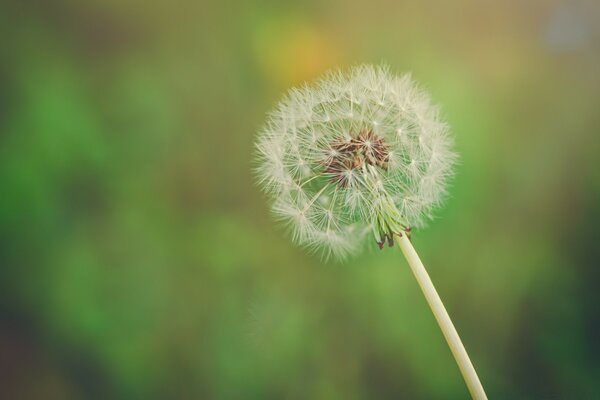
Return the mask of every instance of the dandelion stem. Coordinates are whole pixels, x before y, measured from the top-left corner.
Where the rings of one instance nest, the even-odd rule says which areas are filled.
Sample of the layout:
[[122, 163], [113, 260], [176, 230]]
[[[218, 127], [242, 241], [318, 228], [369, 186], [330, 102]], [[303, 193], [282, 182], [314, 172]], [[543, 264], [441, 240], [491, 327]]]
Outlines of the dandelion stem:
[[487, 400], [487, 397], [471, 361], [451, 320], [424, 266], [406, 234], [397, 234], [399, 246], [414, 274], [448, 344], [462, 374], [469, 391], [474, 400]]

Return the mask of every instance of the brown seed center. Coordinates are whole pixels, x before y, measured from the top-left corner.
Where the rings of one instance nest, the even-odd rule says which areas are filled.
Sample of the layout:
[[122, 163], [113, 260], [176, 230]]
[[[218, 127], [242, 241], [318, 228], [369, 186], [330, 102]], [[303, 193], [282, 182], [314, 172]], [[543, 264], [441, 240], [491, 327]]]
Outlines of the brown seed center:
[[371, 130], [362, 129], [356, 134], [350, 133], [349, 139], [337, 139], [331, 142], [327, 153], [321, 163], [324, 167], [324, 174], [330, 176], [331, 181], [336, 183], [341, 187], [346, 187], [348, 183], [353, 170], [362, 168], [366, 164], [378, 167], [384, 170], [388, 169], [389, 150], [384, 140]]

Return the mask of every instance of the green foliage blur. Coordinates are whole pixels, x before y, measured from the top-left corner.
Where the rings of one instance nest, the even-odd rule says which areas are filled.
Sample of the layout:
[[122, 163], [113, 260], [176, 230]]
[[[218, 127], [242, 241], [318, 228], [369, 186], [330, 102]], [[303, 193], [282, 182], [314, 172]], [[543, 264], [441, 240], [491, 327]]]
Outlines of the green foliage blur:
[[600, 399], [599, 221], [600, 217], [600, 5], [590, 1], [519, 1], [397, 2], [381, 0], [320, 2], [146, 1], [4, 0], [0, 6], [0, 292], [0, 399], [466, 399], [468, 394], [457, 367], [407, 265], [397, 248], [374, 249], [345, 263], [327, 262], [294, 246], [269, 214], [266, 200], [252, 182], [253, 139], [266, 114], [288, 88], [312, 80], [330, 68], [386, 61], [395, 72], [410, 72], [443, 107], [461, 157], [448, 201], [429, 228], [414, 232], [413, 239], [459, 331], [491, 399]]

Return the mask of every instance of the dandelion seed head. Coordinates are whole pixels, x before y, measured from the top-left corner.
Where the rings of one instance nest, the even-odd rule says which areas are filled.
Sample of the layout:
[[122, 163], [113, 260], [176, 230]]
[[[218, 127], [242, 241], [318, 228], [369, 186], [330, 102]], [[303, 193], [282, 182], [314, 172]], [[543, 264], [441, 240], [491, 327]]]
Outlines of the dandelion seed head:
[[272, 197], [272, 210], [276, 217], [287, 223], [294, 241], [325, 255], [342, 258], [358, 250], [370, 232], [380, 248], [387, 242], [393, 245], [393, 235], [411, 227], [422, 227], [446, 194], [446, 186], [456, 160], [447, 126], [441, 119], [438, 109], [408, 75], [394, 76], [388, 68], [365, 65], [352, 68], [346, 72], [331, 72], [314, 84], [292, 89], [270, 114], [257, 139], [257, 180], [262, 189]]

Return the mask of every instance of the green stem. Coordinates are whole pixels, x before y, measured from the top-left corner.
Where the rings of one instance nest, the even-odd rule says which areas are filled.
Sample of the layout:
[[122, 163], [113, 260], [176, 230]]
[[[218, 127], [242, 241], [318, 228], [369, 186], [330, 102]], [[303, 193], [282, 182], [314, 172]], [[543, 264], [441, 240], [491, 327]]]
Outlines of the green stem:
[[399, 246], [414, 274], [448, 344], [461, 372], [470, 393], [474, 400], [487, 400], [486, 394], [461, 340], [433, 284], [424, 266], [406, 234], [397, 234]]

